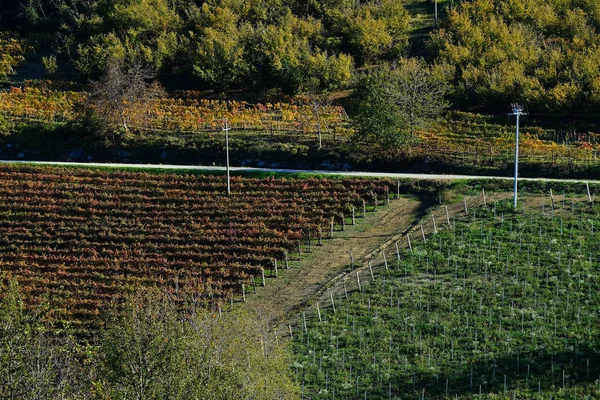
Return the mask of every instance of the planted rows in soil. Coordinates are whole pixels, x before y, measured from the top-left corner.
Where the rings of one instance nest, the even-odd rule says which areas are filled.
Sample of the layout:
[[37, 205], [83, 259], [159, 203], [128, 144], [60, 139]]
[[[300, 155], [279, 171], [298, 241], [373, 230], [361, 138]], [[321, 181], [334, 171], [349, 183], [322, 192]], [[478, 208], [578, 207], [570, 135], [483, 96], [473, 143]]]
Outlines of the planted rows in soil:
[[97, 323], [100, 312], [108, 303], [139, 286], [159, 286], [173, 292], [214, 300], [224, 300], [239, 292], [243, 283], [260, 276], [265, 269], [272, 269], [276, 259], [282, 264], [287, 252], [297, 255], [297, 241], [311, 235], [313, 239], [328, 228], [332, 217], [339, 219], [342, 212], [348, 214], [350, 209], [383, 197], [388, 188], [381, 182], [353, 180], [304, 179], [300, 180], [231, 178], [232, 195], [225, 195], [225, 177], [49, 168], [0, 166], [0, 270], [8, 279], [17, 278], [28, 301], [49, 300], [54, 320], [70, 322], [77, 329], [84, 330]]
[[600, 226], [599, 205], [557, 202], [554, 211], [547, 205], [530, 210], [514, 212], [509, 201], [470, 210], [471, 215], [458, 220], [449, 228], [430, 236], [427, 242], [413, 238], [413, 251], [400, 249], [398, 260], [395, 250], [388, 255], [389, 271], [377, 266], [381, 272], [372, 280], [368, 270], [361, 275], [362, 291], [335, 296], [336, 311], [331, 306], [307, 313], [294, 335], [295, 360], [294, 369], [306, 399], [471, 398], [597, 398], [600, 394], [599, 327], [598, 323], [600, 284], [598, 233]]

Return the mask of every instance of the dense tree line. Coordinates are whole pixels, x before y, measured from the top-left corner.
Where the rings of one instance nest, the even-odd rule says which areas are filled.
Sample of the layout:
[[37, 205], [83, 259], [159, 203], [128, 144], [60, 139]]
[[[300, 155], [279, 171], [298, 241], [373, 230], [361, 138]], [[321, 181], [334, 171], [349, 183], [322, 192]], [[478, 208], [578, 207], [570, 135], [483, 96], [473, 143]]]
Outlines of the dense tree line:
[[522, 102], [534, 110], [566, 113], [596, 110], [600, 104], [600, 2], [592, 0], [474, 0], [464, 1], [455, 9], [450, 12], [441, 29], [433, 34], [431, 40], [431, 50], [442, 60], [456, 67], [455, 86], [455, 100], [464, 106], [482, 105], [489, 110], [505, 109], [510, 102]]
[[352, 0], [307, 1], [289, 0], [244, 1], [240, 0], [24, 0], [12, 1], [1, 0], [0, 17], [4, 29], [15, 31], [37, 43], [50, 70], [67, 70], [82, 80], [100, 77], [111, 58], [129, 66], [138, 64], [162, 76], [173, 75], [196, 79], [196, 86], [220, 90], [236, 88], [249, 89], [281, 88], [293, 93], [310, 84], [324, 90], [349, 84], [353, 67], [396, 57], [404, 53], [407, 45], [409, 17], [401, 2], [386, 0], [359, 2]]
[[[0, 0], [0, 21], [3, 30], [26, 41], [8, 43], [6, 37], [0, 37], [0, 79], [5, 78], [22, 59], [26, 48], [34, 49], [50, 75], [85, 82], [99, 82], [115, 64], [124, 71], [139, 70], [166, 83], [197, 89], [211, 89], [222, 94], [237, 90], [265, 93], [275, 90], [290, 94], [309, 93], [315, 105], [329, 101], [327, 94], [344, 88], [355, 88], [355, 110], [362, 138], [383, 138], [387, 145], [409, 144], [411, 134], [430, 118], [439, 114], [449, 105], [462, 110], [491, 113], [505, 113], [512, 102], [521, 102], [532, 112], [571, 114], [594, 112], [600, 105], [600, 3], [594, 0], [456, 0], [444, 3], [441, 23], [434, 26], [431, 15], [425, 50], [419, 54], [427, 61], [411, 59], [410, 35], [415, 33], [406, 6], [415, 0], [252, 0]], [[419, 71], [418, 85], [408, 85], [401, 77], [412, 64]]]
[[59, 330], [48, 323], [49, 306], [27, 306], [21, 296], [17, 284], [13, 282], [0, 288], [0, 399], [190, 399], [266, 399], [297, 398], [299, 391], [290, 376], [288, 355], [283, 345], [278, 342], [268, 330], [268, 319], [261, 314], [240, 311], [224, 312], [220, 315], [192, 306], [185, 313], [171, 298], [156, 291], [133, 294], [109, 314], [103, 328], [85, 340], [70, 336], [67, 330]]

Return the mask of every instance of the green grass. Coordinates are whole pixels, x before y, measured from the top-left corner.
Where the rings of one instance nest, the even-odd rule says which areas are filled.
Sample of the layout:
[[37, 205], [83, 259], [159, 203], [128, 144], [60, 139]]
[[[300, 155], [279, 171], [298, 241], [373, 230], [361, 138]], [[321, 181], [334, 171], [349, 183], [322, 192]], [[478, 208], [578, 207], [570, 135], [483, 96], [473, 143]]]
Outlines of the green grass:
[[[533, 210], [513, 212], [509, 201], [472, 210], [470, 216], [455, 222], [452, 229], [435, 235], [425, 244], [413, 237], [413, 252], [405, 250], [387, 274], [379, 265], [381, 272], [375, 281], [345, 300], [343, 290], [336, 298], [336, 313], [330, 308], [321, 310], [323, 322], [319, 322], [315, 312], [307, 313], [308, 331], [298, 327], [293, 346], [296, 356], [293, 369], [307, 399], [356, 398], [380, 399], [397, 398], [452, 398], [519, 399], [540, 398], [597, 398], [600, 394], [598, 382], [600, 371], [598, 312], [600, 284], [598, 236], [600, 225], [599, 206], [590, 207], [586, 201], [557, 201], [555, 212], [550, 211], [550, 202], [547, 198], [544, 207], [538, 202]], [[366, 272], [363, 282], [372, 280]], [[395, 261], [395, 252], [387, 258]]]

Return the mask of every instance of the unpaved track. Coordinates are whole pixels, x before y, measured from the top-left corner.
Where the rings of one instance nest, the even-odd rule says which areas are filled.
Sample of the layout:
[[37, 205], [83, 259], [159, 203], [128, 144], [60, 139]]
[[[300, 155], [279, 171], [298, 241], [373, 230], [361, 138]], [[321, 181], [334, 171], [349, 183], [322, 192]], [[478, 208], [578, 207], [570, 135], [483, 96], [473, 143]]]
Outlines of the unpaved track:
[[278, 278], [268, 278], [265, 287], [258, 288], [256, 294], [247, 295], [247, 306], [252, 307], [259, 307], [270, 311], [280, 323], [284, 324], [294, 317], [298, 310], [312, 304], [318, 293], [328, 286], [328, 282], [334, 282], [337, 276], [343, 274], [344, 267], [350, 264], [350, 258], [347, 251], [351, 252], [356, 262], [387, 241], [389, 237], [405, 231], [415, 224], [426, 212], [429, 204], [426, 199], [406, 198], [401, 198], [397, 200], [391, 200], [390, 205], [381, 207], [375, 212], [367, 213], [366, 218], [357, 219], [357, 226], [348, 226], [345, 232], [335, 232], [334, 239], [326, 239], [323, 246], [313, 246], [311, 253], [303, 256], [304, 260], [300, 264], [301, 266], [282, 271]]

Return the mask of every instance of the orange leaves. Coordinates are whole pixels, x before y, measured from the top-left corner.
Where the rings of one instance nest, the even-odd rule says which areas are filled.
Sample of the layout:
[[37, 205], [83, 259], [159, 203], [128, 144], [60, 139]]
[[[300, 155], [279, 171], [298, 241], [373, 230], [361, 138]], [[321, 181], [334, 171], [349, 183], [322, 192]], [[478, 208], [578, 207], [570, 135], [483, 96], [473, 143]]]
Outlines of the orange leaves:
[[[317, 121], [310, 105], [283, 103], [249, 104], [245, 102], [186, 98], [167, 98], [127, 104], [123, 118], [129, 127], [140, 130], [157, 130], [191, 132], [206, 131], [218, 131], [222, 128], [224, 119], [227, 119], [230, 127], [235, 130], [264, 130], [284, 132], [317, 132]], [[73, 121], [82, 116], [77, 111], [87, 98], [87, 92], [59, 91], [35, 87], [27, 87], [21, 92], [15, 90], [8, 93], [4, 92], [0, 93], [0, 114], [15, 118], [39, 120], [44, 122]], [[327, 106], [322, 109], [319, 116], [321, 125], [331, 127], [341, 127], [345, 125], [345, 114], [343, 108], [336, 106]]]

